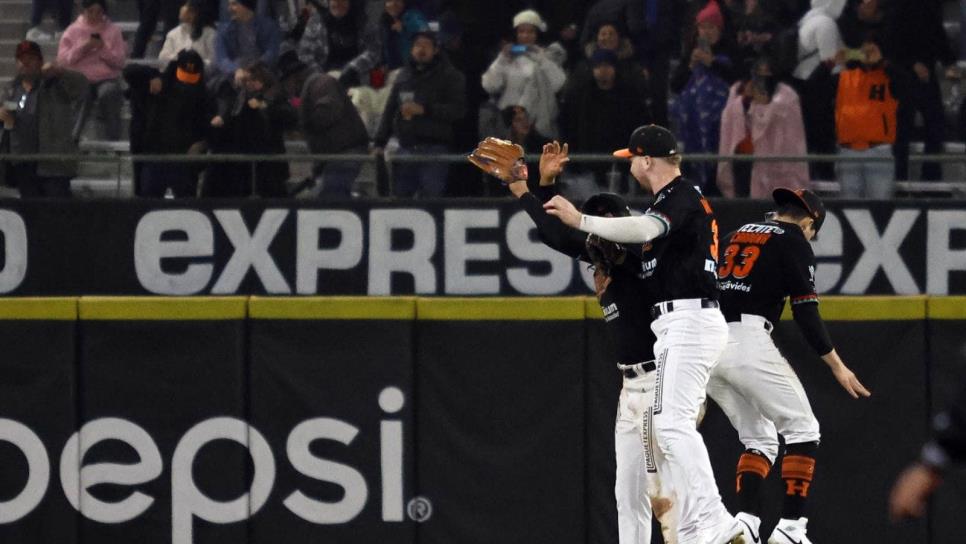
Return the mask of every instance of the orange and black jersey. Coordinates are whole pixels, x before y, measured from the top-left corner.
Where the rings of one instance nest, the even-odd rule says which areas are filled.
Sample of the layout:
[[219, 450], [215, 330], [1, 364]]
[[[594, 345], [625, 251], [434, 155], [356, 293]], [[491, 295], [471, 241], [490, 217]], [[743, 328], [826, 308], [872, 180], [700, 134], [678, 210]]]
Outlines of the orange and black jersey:
[[654, 202], [645, 214], [660, 220], [666, 227], [665, 234], [645, 245], [642, 257], [645, 278], [653, 300], [659, 302], [677, 299], [705, 298], [717, 300], [719, 295], [717, 286], [718, 228], [712, 209], [708, 201], [692, 183], [680, 176], [656, 193]]
[[810, 344], [822, 355], [832, 350], [827, 331], [818, 314], [818, 297], [815, 286], [815, 256], [799, 225], [777, 221], [764, 221], [746, 224], [727, 237], [727, 242], [723, 244], [718, 272], [722, 311], [727, 321], [740, 321], [741, 314], [751, 314], [763, 317], [775, 324], [780, 318], [787, 296], [790, 300], [796, 320]]
[[[611, 270], [611, 282], [599, 299], [609, 336], [615, 348], [616, 362], [624, 364], [632, 364], [654, 359], [653, 352], [654, 336], [650, 328], [650, 307], [656, 302], [648, 298], [646, 287], [641, 277], [642, 269], [640, 252], [638, 247], [628, 247], [625, 260]], [[580, 260], [591, 262], [586, 249], [586, 233], [570, 228], [545, 212], [541, 205], [555, 194], [554, 187], [544, 187], [538, 190], [539, 196], [529, 192], [520, 198], [521, 204], [537, 226], [539, 238], [549, 247]]]

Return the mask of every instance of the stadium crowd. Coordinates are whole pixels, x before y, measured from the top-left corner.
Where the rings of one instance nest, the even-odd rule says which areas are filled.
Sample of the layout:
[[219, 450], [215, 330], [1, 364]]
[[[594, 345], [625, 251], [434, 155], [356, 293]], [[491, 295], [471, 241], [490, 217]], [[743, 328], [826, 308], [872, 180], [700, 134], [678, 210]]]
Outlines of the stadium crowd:
[[[921, 139], [926, 153], [941, 153], [947, 135], [941, 78], [959, 80], [958, 56], [946, 36], [940, 0], [617, 0], [509, 3], [514, 11], [493, 3], [434, 0], [306, 0], [305, 5], [263, 0], [138, 0], [141, 22], [129, 45], [109, 14], [107, 0], [82, 0], [77, 18], [70, 23], [70, 0], [34, 0], [33, 24], [51, 9], [61, 27], [56, 59], [46, 59], [35, 41], [25, 40], [16, 48], [17, 76], [3, 92], [4, 151], [15, 153], [73, 153], [92, 119], [97, 139], [115, 141], [124, 138], [123, 103], [128, 100], [130, 152], [139, 154], [286, 153], [286, 140], [303, 139], [312, 153], [396, 156], [466, 152], [483, 136], [501, 135], [537, 153], [547, 140], [564, 140], [577, 153], [606, 153], [623, 146], [632, 128], [650, 122], [674, 127], [686, 154], [796, 155], [819, 153], [855, 157], [890, 157], [894, 160], [823, 163], [790, 162], [686, 161], [687, 174], [709, 195], [766, 198], [775, 186], [808, 187], [812, 180], [839, 180], [843, 197], [890, 198], [897, 179], [909, 179], [909, 142]], [[237, 163], [136, 163], [135, 192], [142, 197], [189, 196], [285, 196], [302, 189], [324, 198], [351, 197], [362, 163], [348, 160], [313, 164], [312, 176], [293, 184], [287, 162]], [[462, 166], [437, 161], [392, 163], [391, 193], [404, 198], [480, 194], [479, 176]], [[26, 196], [66, 196], [75, 170], [70, 162], [1, 163], [0, 173]], [[577, 162], [567, 182], [573, 186], [618, 187], [627, 170], [624, 164]], [[148, 44], [160, 17], [166, 35], [155, 60]], [[941, 179], [940, 164], [925, 163], [922, 179]], [[496, 16], [499, 28], [480, 30]]]

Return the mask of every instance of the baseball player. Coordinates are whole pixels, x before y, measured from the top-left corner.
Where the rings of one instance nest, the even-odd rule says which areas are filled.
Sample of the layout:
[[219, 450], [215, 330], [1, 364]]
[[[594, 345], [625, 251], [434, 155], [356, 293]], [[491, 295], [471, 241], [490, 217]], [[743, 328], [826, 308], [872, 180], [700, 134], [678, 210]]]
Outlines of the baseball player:
[[648, 125], [637, 128], [631, 135], [628, 148], [614, 152], [615, 156], [632, 159], [631, 172], [640, 185], [654, 194], [652, 206], [641, 216], [608, 218], [582, 214], [567, 200], [558, 195], [544, 205], [548, 213], [558, 217], [564, 224], [615, 242], [644, 244], [640, 274], [653, 301], [651, 327], [657, 338], [653, 352], [657, 357], [657, 379], [653, 409], [653, 425], [656, 439], [665, 461], [658, 469], [669, 482], [679, 508], [678, 541], [683, 544], [703, 544], [744, 543], [742, 524], [727, 512], [718, 493], [706, 447], [695, 426], [700, 408], [705, 398], [710, 371], [726, 346], [728, 329], [719, 308], [717, 281], [717, 224], [710, 204], [693, 185], [680, 175], [681, 159], [674, 136], [664, 127]]
[[782, 478], [786, 485], [781, 519], [768, 540], [768, 544], [811, 544], [806, 535], [805, 504], [814, 473], [815, 457], [819, 442], [819, 427], [798, 377], [776, 347], [770, 334], [783, 309], [786, 297], [790, 297], [794, 318], [807, 341], [828, 366], [839, 383], [853, 398], [868, 397], [870, 393], [843, 362], [835, 350], [820, 316], [814, 280], [815, 260], [809, 241], [816, 235], [826, 217], [822, 201], [811, 191], [779, 188], [772, 193], [777, 209], [768, 220], [744, 225], [729, 236], [722, 250], [718, 271], [722, 310], [729, 327], [729, 342], [708, 383], [708, 395], [718, 403], [736, 429], [745, 448], [737, 467], [737, 492], [740, 511], [736, 517], [742, 523], [746, 540], [759, 543], [759, 490], [778, 453], [776, 430], [785, 438], [786, 447], [782, 462]]
[[[506, 141], [488, 137], [468, 158], [485, 172], [502, 174], [508, 188], [536, 224], [541, 240], [550, 247], [594, 266], [595, 293], [601, 306], [623, 379], [615, 428], [616, 481], [615, 488], [619, 544], [650, 544], [652, 535], [652, 508], [661, 523], [666, 543], [674, 543], [672, 527], [674, 512], [670, 507], [670, 499], [662, 494], [653, 452], [653, 434], [650, 430], [649, 413], [653, 400], [656, 370], [653, 354], [654, 337], [648, 328], [651, 318], [644, 283], [637, 277], [641, 267], [640, 252], [567, 227], [549, 216], [542, 205], [556, 194], [555, 180], [568, 160], [568, 147], [555, 142], [544, 145], [540, 161], [540, 185], [533, 193], [528, 188], [526, 170], [513, 168], [524, 152]], [[631, 215], [626, 202], [616, 194], [602, 193], [587, 199], [582, 210], [590, 215], [618, 217]]]

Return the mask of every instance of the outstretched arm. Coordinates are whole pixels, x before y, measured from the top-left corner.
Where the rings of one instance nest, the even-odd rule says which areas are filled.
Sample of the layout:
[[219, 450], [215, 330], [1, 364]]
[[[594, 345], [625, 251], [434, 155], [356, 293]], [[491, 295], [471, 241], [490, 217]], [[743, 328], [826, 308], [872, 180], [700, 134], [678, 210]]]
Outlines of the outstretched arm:
[[615, 218], [591, 216], [580, 213], [572, 203], [562, 196], [557, 195], [543, 206], [547, 213], [556, 217], [565, 225], [589, 233], [598, 235], [602, 239], [620, 243], [645, 243], [655, 239], [667, 233], [669, 227], [666, 222], [654, 215], [646, 214], [640, 216], [622, 217]]

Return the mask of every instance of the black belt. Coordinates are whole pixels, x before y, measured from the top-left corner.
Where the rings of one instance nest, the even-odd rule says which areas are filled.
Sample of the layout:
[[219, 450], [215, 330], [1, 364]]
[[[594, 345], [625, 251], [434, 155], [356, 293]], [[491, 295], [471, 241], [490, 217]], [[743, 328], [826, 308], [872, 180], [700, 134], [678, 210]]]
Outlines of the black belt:
[[[770, 333], [774, 330], [774, 325], [770, 321], [763, 317], [752, 314], [751, 313], [751, 317], [756, 318], [755, 321], [761, 320], [761, 324], [766, 332]], [[748, 322], [742, 319], [740, 314], [736, 319], [734, 316], [726, 317], [726, 321], [729, 323], [746, 323]]]
[[[675, 309], [683, 309], [681, 308], [675, 308], [674, 301], [668, 301], [656, 304], [651, 307], [650, 311], [652, 319], [655, 319], [662, 315], [675, 311]], [[701, 309], [715, 308], [719, 308], [719, 304], [716, 300], [705, 298], [700, 299]]]
[[630, 379], [641, 377], [656, 370], [656, 365], [654, 361], [648, 361], [646, 362], [633, 365], [620, 369], [623, 377]]

